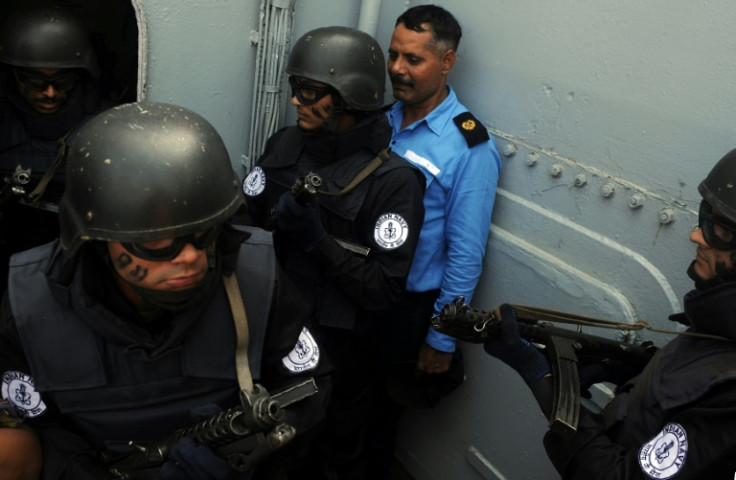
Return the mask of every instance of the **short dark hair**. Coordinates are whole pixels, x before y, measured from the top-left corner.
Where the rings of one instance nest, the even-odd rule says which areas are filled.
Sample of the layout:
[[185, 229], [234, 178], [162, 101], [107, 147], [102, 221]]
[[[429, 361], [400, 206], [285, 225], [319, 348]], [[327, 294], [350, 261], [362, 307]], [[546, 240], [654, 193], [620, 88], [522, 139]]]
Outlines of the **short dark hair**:
[[409, 9], [399, 16], [396, 22], [396, 26], [403, 23], [406, 28], [419, 32], [428, 31], [421, 25], [426, 23], [430, 25], [433, 41], [437, 44], [442, 44], [447, 48], [457, 51], [462, 33], [461, 27], [453, 15], [448, 11], [441, 7], [434, 5], [419, 5]]

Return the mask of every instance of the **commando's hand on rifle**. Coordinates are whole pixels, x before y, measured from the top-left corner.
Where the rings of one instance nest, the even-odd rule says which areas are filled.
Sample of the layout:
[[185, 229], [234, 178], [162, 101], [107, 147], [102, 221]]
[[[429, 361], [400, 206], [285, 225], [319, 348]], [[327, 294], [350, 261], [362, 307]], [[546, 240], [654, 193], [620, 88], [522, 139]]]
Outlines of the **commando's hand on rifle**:
[[474, 309], [464, 303], [464, 297], [460, 296], [443, 308], [441, 314], [432, 319], [432, 325], [434, 329], [440, 332], [471, 343], [483, 343], [487, 353], [501, 360], [519, 373], [529, 385], [551, 371], [546, 356], [520, 334], [516, 316], [512, 307], [506, 303], [491, 312]]
[[279, 225], [279, 205], [282, 203], [284, 195], [291, 195], [293, 201], [302, 206], [306, 206], [311, 200], [315, 198], [322, 183], [322, 178], [314, 172], [310, 172], [303, 177], [299, 177], [291, 187], [289, 191], [282, 195], [276, 205], [272, 207], [268, 218], [264, 226], [265, 230], [272, 231], [278, 229]]
[[168, 454], [169, 460], [161, 466], [161, 480], [226, 480], [235, 478], [235, 474], [227, 460], [216, 454], [208, 446], [198, 443], [190, 437], [182, 437], [171, 449]]
[[[552, 397], [558, 390], [553, 393], [551, 381], [542, 381], [552, 370], [550, 363], [545, 355], [535, 346], [523, 336], [515, 311], [511, 305], [503, 304], [491, 312], [473, 309], [466, 305], [463, 297], [458, 297], [450, 304], [445, 306], [439, 316], [432, 319], [432, 326], [441, 332], [451, 334], [458, 338], [476, 343], [482, 343], [486, 352], [502, 361], [515, 370], [529, 387], [545, 415], [550, 418], [551, 409], [556, 410], [550, 425], [561, 423], [565, 426], [570, 423], [567, 418], [560, 422], [557, 405], [566, 405]], [[538, 328], [535, 322], [524, 319], [523, 330], [527, 331], [532, 328]], [[569, 396], [569, 392], [565, 390], [560, 396]], [[574, 420], [577, 421], [577, 412], [573, 410]]]
[[[226, 459], [216, 454], [209, 446], [198, 443], [192, 437], [183, 437], [168, 451], [168, 459], [161, 467], [161, 480], [226, 480], [232, 476], [233, 472], [229, 463]], [[221, 408], [215, 404], [208, 404], [194, 409], [190, 413], [193, 422], [200, 422], [221, 412]]]
[[534, 345], [520, 335], [516, 316], [512, 307], [507, 304], [503, 304], [494, 311], [494, 315], [499, 323], [499, 335], [493, 336], [484, 342], [484, 348], [487, 353], [501, 360], [519, 373], [527, 385], [531, 386], [544, 376], [550, 373], [551, 369], [548, 361], [544, 354], [537, 349]]
[[304, 204], [300, 203], [298, 198], [289, 192], [285, 192], [279, 199], [276, 209], [277, 231], [281, 234], [288, 236], [291, 242], [304, 250], [309, 250], [318, 244], [326, 235], [326, 231], [320, 220], [320, 209], [318, 199], [313, 195], [308, 195]]
[[322, 180], [320, 176], [314, 172], [310, 172], [303, 177], [297, 178], [294, 184], [291, 188], [291, 192], [294, 197], [300, 204], [304, 205], [307, 198], [315, 196], [322, 184]]
[[[500, 359], [521, 374], [550, 420], [550, 428], [563, 435], [571, 435], [576, 431], [580, 405], [580, 390], [602, 381], [619, 383], [638, 373], [648, 362], [657, 349], [649, 341], [638, 345], [609, 339], [539, 322], [539, 318], [557, 322], [574, 323], [618, 329], [622, 324], [599, 319], [534, 307], [504, 304], [492, 311], [473, 310], [465, 304], [463, 297], [458, 297], [453, 303], [445, 306], [438, 317], [432, 319], [432, 326], [439, 331], [475, 343], [483, 343], [487, 353]], [[551, 371], [552, 375], [553, 399], [551, 410], [548, 415], [548, 382], [537, 381]], [[544, 345], [545, 355], [533, 345]]]
[[[316, 383], [310, 378], [273, 396], [262, 386], [255, 384], [252, 391], [240, 390], [241, 404], [223, 412], [215, 403], [192, 409], [191, 418], [200, 418], [198, 422], [178, 430], [156, 442], [148, 442], [144, 445], [130, 443], [134, 448], [128, 452], [100, 451], [100, 458], [114, 478], [124, 480], [148, 478], [152, 470], [166, 478], [211, 479], [243, 478], [241, 472], [247, 472], [266, 456], [281, 448], [294, 438], [296, 432], [294, 427], [284, 422], [284, 407], [300, 401], [317, 393]], [[202, 476], [207, 471], [209, 476]]]
[[581, 362], [578, 369], [578, 373], [580, 381], [581, 397], [586, 398], [591, 398], [591, 394], [589, 390], [594, 384], [606, 382], [616, 385], [621, 385], [627, 381], [640, 373], [644, 365], [622, 361], [609, 359], [603, 359], [605, 360], [586, 363]]

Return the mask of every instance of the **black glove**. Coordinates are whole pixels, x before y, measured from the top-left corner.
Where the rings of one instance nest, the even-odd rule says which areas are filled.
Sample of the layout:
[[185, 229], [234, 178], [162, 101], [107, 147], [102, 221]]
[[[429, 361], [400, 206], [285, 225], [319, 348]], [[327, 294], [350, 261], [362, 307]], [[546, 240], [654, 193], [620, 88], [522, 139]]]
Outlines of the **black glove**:
[[607, 382], [618, 386], [640, 373], [641, 368], [628, 363], [609, 359], [606, 363], [600, 362], [581, 364], [578, 370], [580, 385], [581, 396], [584, 398], [591, 398], [591, 394], [589, 388], [596, 383]]
[[325, 237], [327, 233], [320, 220], [320, 212], [319, 203], [316, 197], [310, 195], [305, 205], [299, 204], [291, 192], [286, 192], [279, 197], [276, 209], [277, 226], [277, 230], [288, 237], [290, 241], [305, 251], [314, 247]]
[[234, 478], [235, 473], [231, 468], [228, 461], [213, 452], [208, 446], [196, 443], [191, 437], [182, 437], [168, 453], [170, 461], [165, 462], [161, 468], [161, 480], [226, 480]]
[[[162, 465], [160, 472], [162, 480], [227, 480], [235, 477], [235, 473], [231, 468], [227, 460], [213, 452], [208, 446], [200, 444], [190, 437], [182, 437], [170, 450], [168, 454], [169, 460]], [[213, 403], [191, 409], [190, 416], [193, 422], [200, 422], [223, 411], [219, 406]]]
[[515, 313], [512, 307], [508, 304], [502, 304], [496, 311], [496, 318], [500, 318], [499, 335], [487, 340], [484, 344], [484, 348], [487, 353], [501, 360], [519, 373], [527, 385], [532, 385], [551, 371], [549, 363], [545, 355], [525, 339], [520, 336]]

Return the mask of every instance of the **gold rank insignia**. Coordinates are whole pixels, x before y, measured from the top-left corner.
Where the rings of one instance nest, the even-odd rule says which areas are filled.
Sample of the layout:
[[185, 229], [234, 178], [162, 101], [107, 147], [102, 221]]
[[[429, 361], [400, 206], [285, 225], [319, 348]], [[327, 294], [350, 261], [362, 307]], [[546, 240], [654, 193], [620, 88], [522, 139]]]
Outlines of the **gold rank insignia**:
[[475, 129], [476, 125], [476, 124], [475, 120], [469, 119], [462, 123], [461, 127], [465, 130], [469, 131]]

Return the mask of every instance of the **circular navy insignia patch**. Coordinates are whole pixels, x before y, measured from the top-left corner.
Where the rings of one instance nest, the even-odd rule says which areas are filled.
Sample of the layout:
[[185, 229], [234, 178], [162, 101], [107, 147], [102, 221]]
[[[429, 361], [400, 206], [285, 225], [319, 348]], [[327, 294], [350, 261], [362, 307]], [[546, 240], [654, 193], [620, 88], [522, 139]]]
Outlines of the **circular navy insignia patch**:
[[667, 479], [672, 477], [678, 473], [685, 463], [688, 450], [688, 444], [686, 432], [682, 426], [676, 423], [668, 423], [658, 435], [642, 446], [639, 452], [639, 462], [642, 469], [649, 477], [659, 479]]
[[264, 191], [266, 182], [266, 176], [262, 168], [257, 166], [248, 174], [243, 183], [243, 190], [246, 196], [256, 196], [260, 194]]
[[44, 413], [47, 408], [40, 395], [35, 389], [35, 382], [32, 377], [24, 373], [16, 371], [6, 371], [2, 377], [2, 384], [0, 390], [0, 396], [15, 406], [16, 412], [19, 416], [26, 418], [31, 418], [36, 417]]
[[407, 222], [400, 215], [393, 213], [387, 213], [380, 216], [375, 223], [374, 230], [374, 238], [377, 244], [381, 247], [388, 250], [394, 249], [400, 247], [407, 239], [409, 232], [409, 227]]
[[320, 353], [320, 349], [314, 338], [306, 327], [303, 327], [296, 344], [293, 350], [286, 356], [282, 358], [282, 364], [290, 371], [296, 373], [316, 368], [319, 363]]

